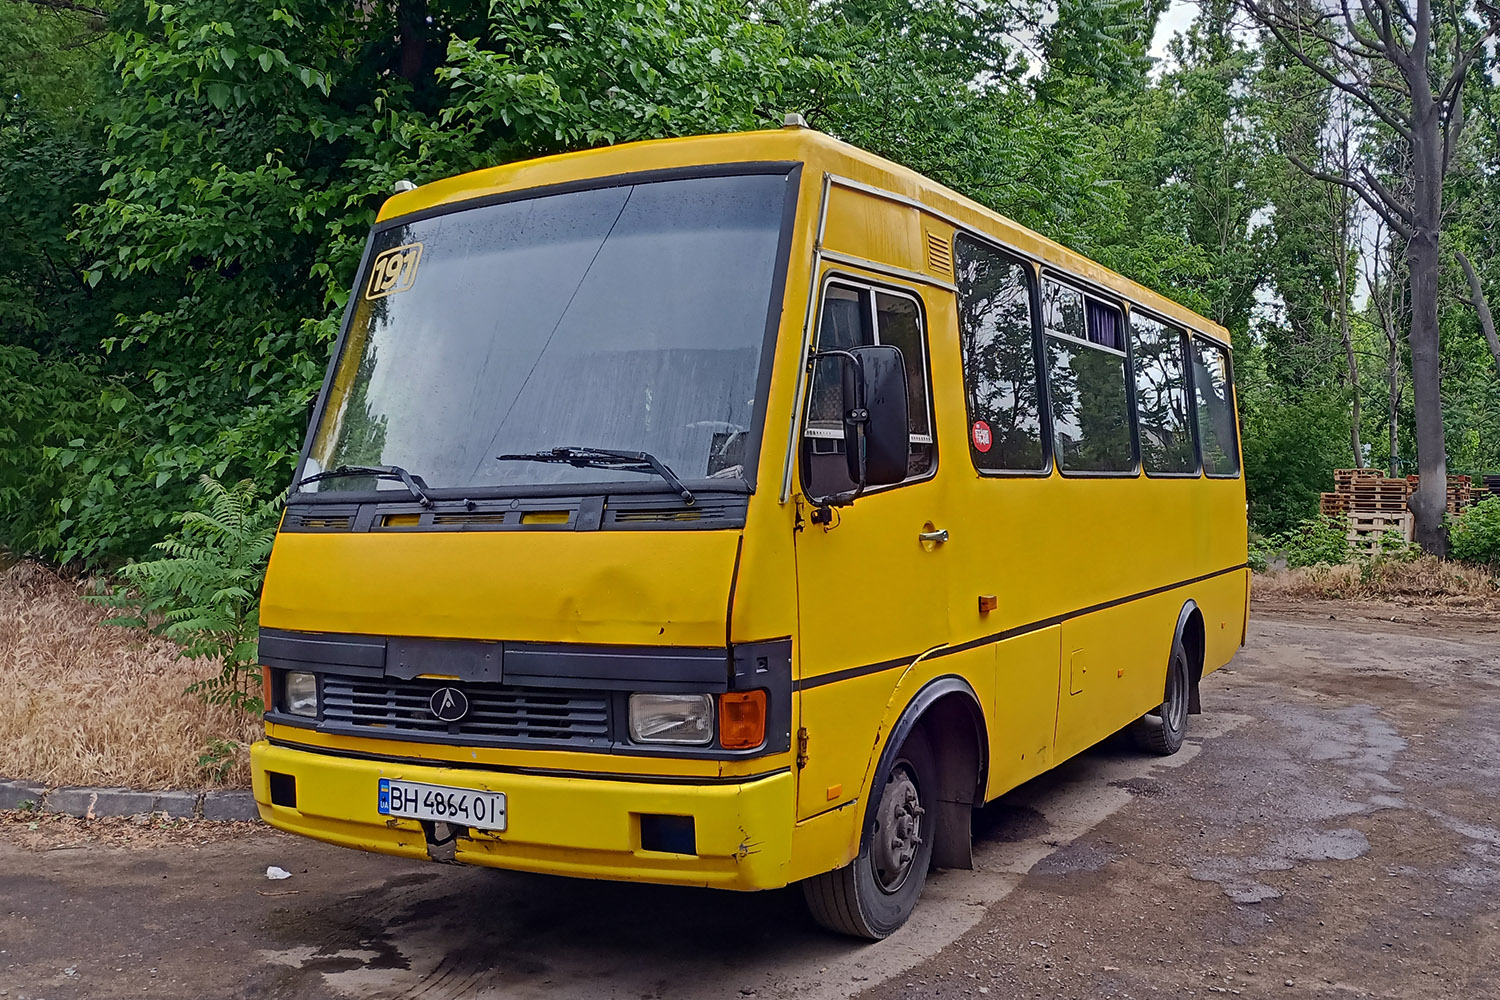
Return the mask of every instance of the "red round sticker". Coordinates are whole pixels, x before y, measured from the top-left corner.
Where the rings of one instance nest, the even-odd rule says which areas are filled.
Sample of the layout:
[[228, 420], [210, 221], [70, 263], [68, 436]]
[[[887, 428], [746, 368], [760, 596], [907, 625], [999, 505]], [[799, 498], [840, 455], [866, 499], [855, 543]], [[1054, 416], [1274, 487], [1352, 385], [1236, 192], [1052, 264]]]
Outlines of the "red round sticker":
[[971, 438], [975, 449], [982, 453], [988, 452], [992, 446], [992, 436], [991, 429], [987, 422], [980, 420], [973, 424], [971, 430]]

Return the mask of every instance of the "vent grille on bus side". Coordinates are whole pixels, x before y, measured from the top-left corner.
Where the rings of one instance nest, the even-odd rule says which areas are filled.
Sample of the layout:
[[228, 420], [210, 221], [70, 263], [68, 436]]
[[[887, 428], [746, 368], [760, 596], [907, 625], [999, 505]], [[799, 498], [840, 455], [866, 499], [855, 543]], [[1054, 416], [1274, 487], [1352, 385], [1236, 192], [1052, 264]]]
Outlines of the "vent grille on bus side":
[[[666, 508], [654, 510], [637, 510], [616, 512], [613, 519], [615, 523], [629, 523], [675, 521], [699, 521], [705, 518], [704, 512], [694, 509], [679, 509]], [[711, 518], [715, 516], [715, 512], [709, 512], [707, 516]]]
[[952, 253], [951, 248], [946, 238], [927, 230], [926, 234], [927, 246], [927, 258], [929, 269], [946, 274], [952, 274], [953, 270]]
[[612, 500], [605, 510], [605, 525], [648, 527], [654, 525], [693, 523], [708, 527], [726, 526], [731, 518], [743, 519], [747, 498], [700, 496], [691, 508], [680, 504], [663, 504], [646, 500], [634, 501]]
[[324, 675], [322, 727], [344, 731], [369, 730], [358, 734], [384, 738], [419, 735], [448, 737], [458, 742], [567, 742], [592, 745], [609, 744], [609, 698], [604, 693], [553, 689], [525, 689], [493, 684], [456, 684], [468, 697], [470, 708], [464, 718], [452, 724], [436, 719], [431, 710], [431, 695], [446, 684], [438, 681], [384, 679], [370, 680], [333, 675]]
[[431, 522], [434, 526], [453, 525], [498, 525], [504, 523], [506, 515], [504, 512], [476, 512], [474, 513], [433, 513]]
[[308, 513], [288, 512], [283, 525], [284, 530], [333, 531], [350, 530], [354, 517], [353, 513], [330, 512]]

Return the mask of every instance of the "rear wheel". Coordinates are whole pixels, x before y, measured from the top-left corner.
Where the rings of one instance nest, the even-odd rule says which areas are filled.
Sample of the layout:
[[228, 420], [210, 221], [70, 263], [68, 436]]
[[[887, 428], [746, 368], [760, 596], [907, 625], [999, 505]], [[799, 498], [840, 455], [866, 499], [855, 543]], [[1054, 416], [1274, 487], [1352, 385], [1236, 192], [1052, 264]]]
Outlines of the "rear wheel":
[[1180, 636], [1174, 639], [1166, 680], [1163, 703], [1154, 711], [1143, 716], [1129, 727], [1132, 737], [1141, 750], [1161, 755], [1171, 755], [1179, 750], [1184, 740], [1191, 697], [1191, 677], [1187, 653]]
[[908, 736], [897, 755], [875, 806], [875, 824], [862, 842], [859, 856], [846, 867], [805, 880], [802, 884], [809, 911], [819, 924], [836, 932], [877, 941], [896, 931], [909, 917], [925, 884], [933, 851], [936, 796], [936, 771], [932, 751], [922, 730], [918, 727]]

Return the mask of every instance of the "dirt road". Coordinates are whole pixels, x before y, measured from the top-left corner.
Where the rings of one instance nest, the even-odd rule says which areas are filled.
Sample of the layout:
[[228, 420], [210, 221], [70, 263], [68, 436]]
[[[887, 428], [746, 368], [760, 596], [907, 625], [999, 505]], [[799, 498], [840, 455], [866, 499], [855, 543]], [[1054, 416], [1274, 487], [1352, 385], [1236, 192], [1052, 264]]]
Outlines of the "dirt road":
[[[111, 843], [83, 840], [72, 829], [31, 832], [14, 819], [0, 827], [0, 996], [7, 1000], [89, 997], [486, 998], [575, 997], [1155, 997], [1211, 995], [1416, 998], [1500, 996], [1500, 624], [1481, 619], [1449, 624], [1406, 613], [1389, 623], [1377, 608], [1263, 612], [1252, 624], [1250, 647], [1208, 683], [1185, 750], [1163, 762], [1111, 740], [987, 808], [978, 825], [977, 871], [936, 874], [913, 923], [887, 942], [866, 947], [822, 934], [803, 915], [796, 889], [754, 896], [568, 880], [408, 863], [333, 849], [260, 830]], [[267, 864], [291, 870], [290, 880], [266, 881]]]

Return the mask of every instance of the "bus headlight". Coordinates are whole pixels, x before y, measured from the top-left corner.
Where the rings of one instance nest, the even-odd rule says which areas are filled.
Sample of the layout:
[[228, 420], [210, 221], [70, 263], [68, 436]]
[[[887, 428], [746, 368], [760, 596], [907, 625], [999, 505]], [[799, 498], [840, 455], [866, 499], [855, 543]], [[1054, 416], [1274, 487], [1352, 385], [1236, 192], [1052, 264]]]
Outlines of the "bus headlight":
[[714, 735], [714, 713], [712, 696], [705, 694], [675, 694], [633, 693], [629, 700], [629, 731], [632, 742], [643, 743], [705, 745], [711, 743]]
[[284, 710], [290, 714], [306, 717], [316, 717], [318, 713], [317, 680], [314, 674], [303, 672], [289, 672], [285, 675], [284, 686]]

